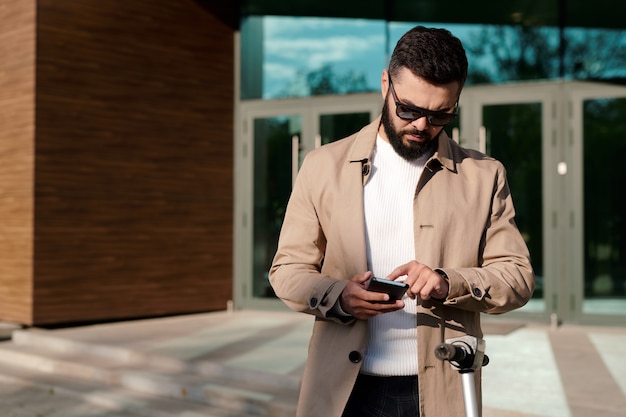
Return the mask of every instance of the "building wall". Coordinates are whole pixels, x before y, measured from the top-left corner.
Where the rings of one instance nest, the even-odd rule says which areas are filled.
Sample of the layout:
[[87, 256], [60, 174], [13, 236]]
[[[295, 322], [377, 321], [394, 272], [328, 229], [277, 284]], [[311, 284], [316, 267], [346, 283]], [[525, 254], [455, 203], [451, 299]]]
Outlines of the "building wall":
[[32, 314], [33, 200], [34, 154], [35, 82], [35, 25], [36, 9], [34, 0], [0, 1], [0, 222], [0, 299], [1, 319], [18, 322], [28, 321]]
[[[20, 178], [26, 189], [30, 180], [34, 201], [32, 212], [32, 293], [23, 288], [20, 305], [10, 309], [0, 306], [1, 319], [14, 318], [29, 324], [56, 324], [144, 317], [224, 309], [232, 294], [233, 124], [233, 29], [194, 0], [136, 0], [132, 1], [42, 0], [37, 1], [34, 140], [33, 178]], [[12, 310], [24, 309], [30, 300], [31, 315], [16, 315]], [[18, 282], [29, 282], [28, 268], [24, 268]], [[0, 286], [8, 278], [0, 276]], [[26, 247], [22, 258], [29, 257]]]

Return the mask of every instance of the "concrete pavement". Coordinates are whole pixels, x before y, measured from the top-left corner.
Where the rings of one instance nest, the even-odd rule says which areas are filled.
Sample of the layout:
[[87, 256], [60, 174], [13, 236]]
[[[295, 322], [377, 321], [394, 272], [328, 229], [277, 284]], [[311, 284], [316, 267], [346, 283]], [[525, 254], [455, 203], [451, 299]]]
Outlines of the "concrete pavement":
[[[306, 359], [307, 346], [312, 326], [312, 317], [291, 312], [238, 311], [200, 314], [94, 325], [52, 330], [30, 329], [14, 331], [13, 340], [0, 343], [0, 417], [94, 417], [173, 416], [188, 417], [231, 416], [243, 417], [261, 415], [286, 417], [294, 413], [300, 376]], [[563, 326], [558, 328], [531, 323], [512, 322], [505, 319], [484, 317], [486, 349], [490, 362], [483, 372], [483, 417], [626, 417], [626, 327]]]

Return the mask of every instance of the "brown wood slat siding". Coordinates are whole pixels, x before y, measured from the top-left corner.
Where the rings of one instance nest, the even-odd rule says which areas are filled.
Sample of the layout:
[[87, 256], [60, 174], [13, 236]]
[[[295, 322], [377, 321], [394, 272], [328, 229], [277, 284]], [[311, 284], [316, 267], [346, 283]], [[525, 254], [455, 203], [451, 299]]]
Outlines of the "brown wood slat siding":
[[212, 16], [193, 0], [39, 0], [38, 9], [37, 112], [34, 321], [37, 325], [144, 317], [224, 309], [232, 294], [233, 126], [233, 30]]
[[33, 224], [32, 216], [33, 196], [33, 175], [35, 67], [35, 4], [34, 0], [0, 2], [0, 320], [20, 322], [28, 322], [32, 315], [32, 263], [33, 251], [32, 246]]

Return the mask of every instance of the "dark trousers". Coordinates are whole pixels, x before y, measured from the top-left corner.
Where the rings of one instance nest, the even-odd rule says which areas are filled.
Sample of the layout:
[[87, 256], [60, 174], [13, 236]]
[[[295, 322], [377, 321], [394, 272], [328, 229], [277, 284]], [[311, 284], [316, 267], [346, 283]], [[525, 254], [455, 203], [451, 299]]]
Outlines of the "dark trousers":
[[418, 381], [417, 376], [384, 377], [359, 374], [352, 392], [344, 411], [341, 417], [419, 417], [419, 404]]

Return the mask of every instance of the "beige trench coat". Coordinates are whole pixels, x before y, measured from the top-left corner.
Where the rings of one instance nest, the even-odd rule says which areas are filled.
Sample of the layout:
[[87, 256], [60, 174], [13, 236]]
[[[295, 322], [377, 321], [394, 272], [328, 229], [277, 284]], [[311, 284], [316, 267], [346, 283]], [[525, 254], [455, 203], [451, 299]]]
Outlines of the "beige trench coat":
[[[461, 417], [465, 415], [461, 378], [455, 369], [435, 357], [434, 348], [446, 339], [466, 335], [482, 338], [479, 312], [503, 313], [525, 305], [534, 291], [534, 277], [526, 245], [514, 222], [514, 209], [504, 167], [499, 162], [476, 151], [463, 149], [442, 132], [436, 153], [427, 163], [417, 187], [414, 208], [415, 259], [433, 268], [441, 268], [450, 278], [450, 292], [445, 302], [420, 301], [417, 311], [420, 417]], [[276, 293], [291, 309], [314, 315], [315, 321], [302, 383], [297, 415], [301, 417], [340, 417], [357, 377], [367, 346], [368, 324], [361, 320], [342, 320], [331, 315], [330, 311], [350, 278], [367, 270], [363, 204], [363, 187], [371, 174], [369, 159], [375, 144], [380, 117], [359, 132], [345, 139], [320, 147], [307, 155], [298, 176], [288, 204], [276, 254], [270, 272], [270, 281]], [[480, 405], [480, 370], [475, 374], [478, 399]]]

